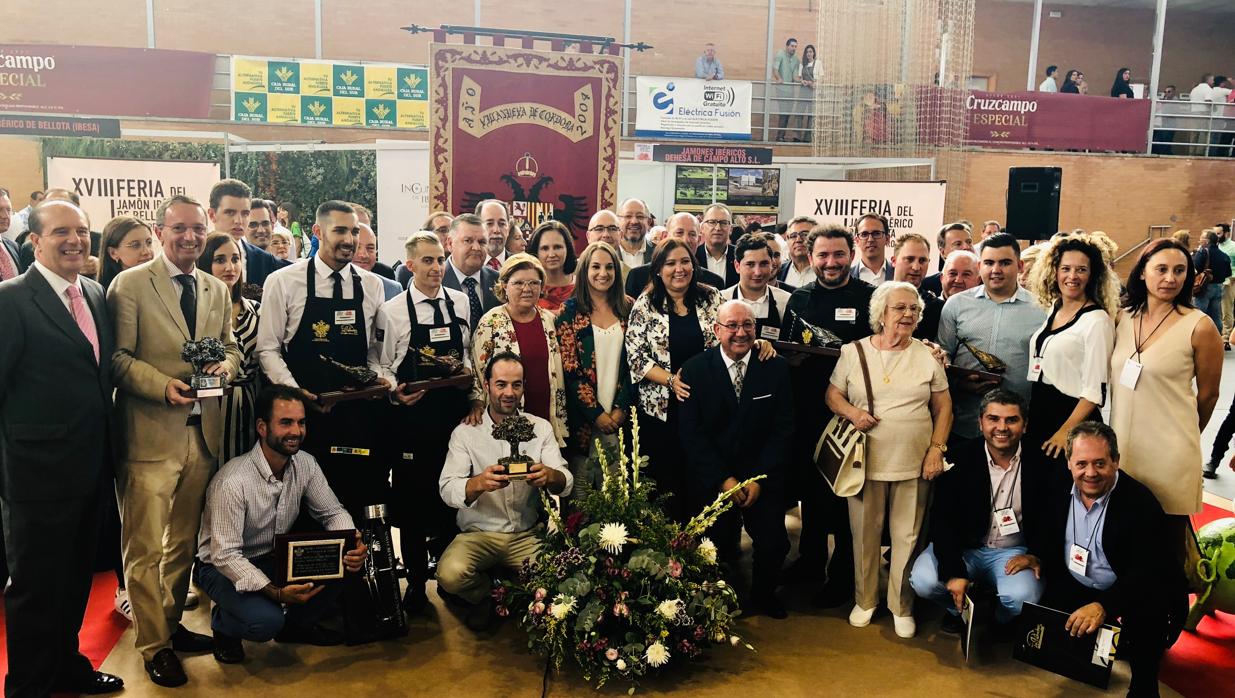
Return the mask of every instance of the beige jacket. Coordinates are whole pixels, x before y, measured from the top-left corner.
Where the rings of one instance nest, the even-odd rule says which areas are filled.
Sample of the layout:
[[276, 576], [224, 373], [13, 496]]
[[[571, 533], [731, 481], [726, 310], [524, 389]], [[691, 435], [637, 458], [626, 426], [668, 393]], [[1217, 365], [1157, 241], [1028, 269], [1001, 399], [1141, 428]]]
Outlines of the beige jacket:
[[[168, 405], [165, 395], [166, 385], [174, 378], [188, 383], [193, 373], [193, 367], [180, 359], [182, 346], [190, 337], [173, 283], [163, 258], [156, 259], [121, 273], [113, 280], [108, 292], [108, 304], [116, 329], [116, 348], [112, 364], [113, 379], [117, 388], [116, 406], [121, 459], [132, 461], [155, 461], [171, 458], [184, 449], [184, 428], [192, 407]], [[224, 344], [227, 354], [224, 364], [230, 378], [238, 374], [242, 358], [234, 338], [230, 320], [230, 298], [224, 282], [198, 270], [196, 337], [215, 336]], [[201, 399], [202, 434], [211, 454], [218, 455], [223, 431], [222, 398]]]

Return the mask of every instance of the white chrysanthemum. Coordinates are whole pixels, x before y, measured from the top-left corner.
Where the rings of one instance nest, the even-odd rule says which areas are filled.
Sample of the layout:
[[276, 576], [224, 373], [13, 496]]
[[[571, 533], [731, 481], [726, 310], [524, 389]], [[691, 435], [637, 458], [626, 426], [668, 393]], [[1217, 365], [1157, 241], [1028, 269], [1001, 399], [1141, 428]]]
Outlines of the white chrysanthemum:
[[560, 621], [564, 619], [574, 609], [576, 601], [574, 597], [560, 594], [555, 597], [553, 604], [550, 606], [549, 611], [553, 618]]
[[615, 664], [616, 668], [620, 671], [625, 671], [627, 667], [627, 664], [624, 659], [619, 658]]
[[716, 545], [707, 537], [703, 537], [700, 541], [697, 549], [701, 557], [710, 564], [717, 563], [718, 553]]
[[671, 655], [667, 648], [658, 641], [648, 646], [645, 656], [650, 666], [654, 667], [658, 667], [662, 666], [668, 662]]
[[599, 540], [601, 547], [611, 554], [615, 555], [621, 552], [624, 545], [627, 541], [627, 530], [624, 524], [616, 523], [607, 523], [600, 529]]
[[667, 620], [672, 620], [677, 616], [682, 606], [682, 601], [679, 599], [672, 599], [661, 602], [657, 607], [657, 613]]

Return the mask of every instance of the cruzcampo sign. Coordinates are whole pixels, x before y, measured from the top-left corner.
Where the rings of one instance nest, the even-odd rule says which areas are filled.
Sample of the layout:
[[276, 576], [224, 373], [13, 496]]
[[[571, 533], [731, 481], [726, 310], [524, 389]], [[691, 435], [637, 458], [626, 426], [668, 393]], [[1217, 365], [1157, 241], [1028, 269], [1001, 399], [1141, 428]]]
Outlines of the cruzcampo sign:
[[233, 56], [231, 66], [232, 117], [235, 121], [262, 123], [384, 128], [426, 128], [428, 124], [428, 76], [426, 67], [385, 64], [354, 63]]

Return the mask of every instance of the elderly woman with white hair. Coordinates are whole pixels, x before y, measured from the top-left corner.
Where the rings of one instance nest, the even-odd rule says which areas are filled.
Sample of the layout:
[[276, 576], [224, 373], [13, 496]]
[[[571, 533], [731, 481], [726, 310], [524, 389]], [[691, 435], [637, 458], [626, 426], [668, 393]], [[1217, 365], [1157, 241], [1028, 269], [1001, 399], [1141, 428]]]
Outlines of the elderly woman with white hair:
[[855, 605], [848, 620], [855, 628], [868, 626], [878, 603], [881, 539], [886, 517], [892, 541], [887, 601], [898, 637], [909, 638], [917, 632], [912, 613], [913, 591], [909, 583], [910, 563], [925, 516], [930, 482], [944, 471], [943, 454], [952, 423], [952, 406], [944, 367], [927, 346], [912, 336], [922, 317], [924, 304], [915, 286], [904, 282], [885, 282], [875, 290], [870, 303], [871, 336], [844, 346], [825, 395], [828, 407], [868, 435], [866, 481], [860, 493], [848, 499], [855, 560]]

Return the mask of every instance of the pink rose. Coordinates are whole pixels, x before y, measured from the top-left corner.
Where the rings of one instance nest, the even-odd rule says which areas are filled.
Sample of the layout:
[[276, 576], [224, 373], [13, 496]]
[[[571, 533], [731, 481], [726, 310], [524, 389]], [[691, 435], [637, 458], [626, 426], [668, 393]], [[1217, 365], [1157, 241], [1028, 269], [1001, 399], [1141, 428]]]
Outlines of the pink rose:
[[670, 559], [668, 563], [669, 571], [669, 575], [674, 578], [677, 578], [681, 576], [683, 569], [682, 564], [675, 560]]
[[607, 660], [612, 661], [616, 660], [618, 658], [619, 654], [618, 650], [614, 648], [610, 648], [605, 652], [605, 656]]
[[539, 601], [534, 603], [532, 609], [533, 613], [539, 615], [544, 613], [546, 608], [544, 603]]
[[540, 601], [544, 599], [547, 594], [547, 590], [543, 588], [538, 588], [535, 592], [534, 597], [536, 601]]

